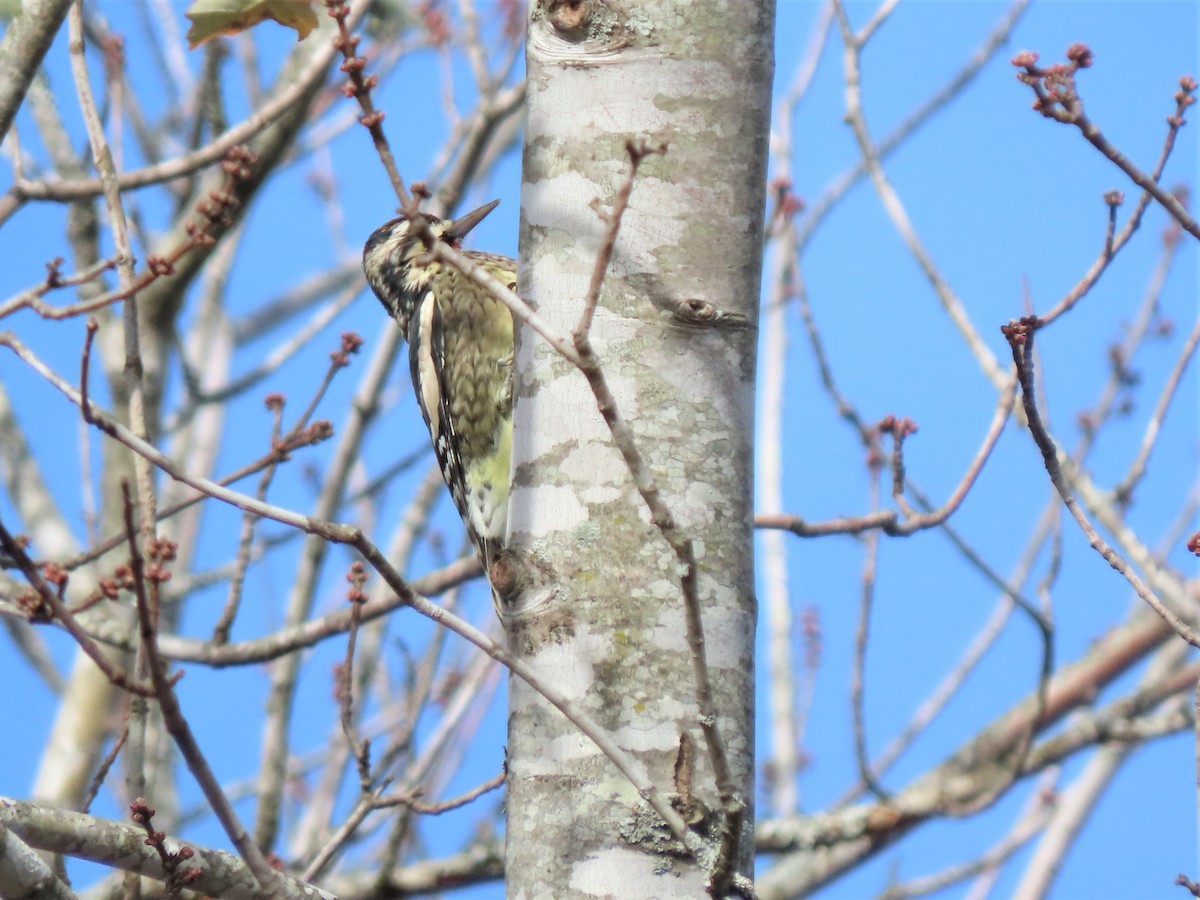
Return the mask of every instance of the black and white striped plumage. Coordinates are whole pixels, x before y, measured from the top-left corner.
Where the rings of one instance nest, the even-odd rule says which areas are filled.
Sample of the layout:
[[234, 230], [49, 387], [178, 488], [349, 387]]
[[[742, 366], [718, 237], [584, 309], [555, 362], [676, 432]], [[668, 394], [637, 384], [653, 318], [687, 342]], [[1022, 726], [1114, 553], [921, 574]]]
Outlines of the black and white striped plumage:
[[[405, 334], [409, 347], [410, 371], [416, 395], [443, 475], [460, 515], [487, 569], [502, 548], [506, 529], [511, 441], [513, 324], [509, 309], [453, 267], [432, 258], [404, 216], [386, 222], [370, 236], [364, 248], [363, 265], [369, 285]], [[455, 246], [499, 201], [495, 201], [457, 219], [444, 221], [427, 215], [433, 234]], [[464, 253], [502, 283], [515, 288], [517, 264], [511, 258], [475, 251]]]

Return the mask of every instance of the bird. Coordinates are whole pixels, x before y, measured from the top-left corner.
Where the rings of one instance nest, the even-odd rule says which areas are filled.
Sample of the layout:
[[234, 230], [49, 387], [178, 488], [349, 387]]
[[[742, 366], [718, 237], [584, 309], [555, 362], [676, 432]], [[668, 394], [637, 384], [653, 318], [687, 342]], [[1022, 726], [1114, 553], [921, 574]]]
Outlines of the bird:
[[[442, 475], [487, 574], [502, 552], [506, 535], [512, 436], [512, 377], [515, 326], [509, 308], [449, 263], [433, 258], [419, 235], [419, 222], [402, 214], [373, 231], [363, 250], [363, 271], [373, 292], [402, 331], [409, 347], [409, 368], [418, 404], [426, 425]], [[434, 238], [460, 250], [462, 239], [499, 204], [497, 199], [459, 217], [446, 220], [421, 212]], [[511, 289], [516, 287], [516, 260], [496, 254], [466, 249], [462, 254]]]

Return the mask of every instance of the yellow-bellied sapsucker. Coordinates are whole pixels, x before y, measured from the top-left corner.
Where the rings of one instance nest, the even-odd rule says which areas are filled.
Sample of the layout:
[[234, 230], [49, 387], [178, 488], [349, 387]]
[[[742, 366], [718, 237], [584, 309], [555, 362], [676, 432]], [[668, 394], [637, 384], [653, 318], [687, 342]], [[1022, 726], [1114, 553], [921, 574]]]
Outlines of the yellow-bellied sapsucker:
[[[371, 287], [408, 340], [411, 378], [444, 478], [459, 513], [488, 571], [504, 542], [509, 491], [512, 426], [512, 364], [514, 349], [513, 321], [509, 309], [452, 266], [432, 258], [408, 218], [402, 216], [385, 223], [370, 236], [364, 248], [363, 269]], [[499, 203], [495, 201], [451, 221], [425, 215], [434, 236], [458, 248], [463, 237]], [[516, 288], [516, 262], [508, 257], [467, 250], [464, 254], [509, 288]]]

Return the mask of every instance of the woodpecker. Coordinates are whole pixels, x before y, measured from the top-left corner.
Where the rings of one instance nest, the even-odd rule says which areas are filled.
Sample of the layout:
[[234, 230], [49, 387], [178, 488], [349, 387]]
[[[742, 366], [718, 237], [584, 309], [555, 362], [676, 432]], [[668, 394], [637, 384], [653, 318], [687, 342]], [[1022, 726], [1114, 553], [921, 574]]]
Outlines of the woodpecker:
[[[363, 268], [370, 287], [405, 335], [409, 348], [410, 373], [418, 403], [430, 435], [444, 480], [487, 572], [503, 547], [507, 520], [512, 429], [512, 366], [514, 350], [513, 322], [510, 309], [449, 264], [431, 258], [411, 220], [402, 215], [384, 224], [371, 235], [364, 247]], [[451, 221], [423, 214], [434, 236], [458, 249], [465, 235], [499, 204], [498, 199]], [[464, 251], [466, 256], [512, 290], [516, 285], [516, 262], [508, 257], [476, 251]]]

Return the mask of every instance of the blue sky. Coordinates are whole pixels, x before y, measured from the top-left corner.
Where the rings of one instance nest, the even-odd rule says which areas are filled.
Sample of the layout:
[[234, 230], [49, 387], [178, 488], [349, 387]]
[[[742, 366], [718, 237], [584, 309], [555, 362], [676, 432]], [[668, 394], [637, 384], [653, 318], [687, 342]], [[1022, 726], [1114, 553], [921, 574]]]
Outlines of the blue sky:
[[[1073, 130], [1035, 115], [1009, 61], [1019, 49], [1035, 50], [1049, 64], [1080, 40], [1095, 51], [1095, 65], [1078, 78], [1088, 113], [1129, 157], [1147, 169], [1158, 154], [1180, 75], [1197, 74], [1198, 12], [1192, 2], [1035, 2], [1003, 48], [968, 88], [887, 160], [888, 172], [922, 238], [997, 356], [1007, 358], [999, 325], [1024, 313], [1026, 284], [1035, 311], [1053, 306], [1094, 260], [1105, 234], [1104, 191], [1122, 189], [1131, 208], [1136, 188]], [[909, 476], [935, 499], [952, 490], [991, 419], [995, 396], [891, 226], [868, 182], [862, 181], [816, 232], [802, 259], [810, 299], [841, 387], [869, 422], [894, 412], [921, 425], [906, 447]], [[997, 594], [935, 531], [884, 542], [866, 674], [869, 744], [876, 751], [904, 724], [993, 608]], [[247, 309], [356, 250], [396, 206], [364, 132], [351, 127], [314, 161], [281, 173], [251, 216], [229, 288], [233, 310]], [[1166, 896], [1178, 871], [1197, 874], [1193, 740], [1178, 735], [1137, 750], [1097, 809], [1063, 867], [1054, 897]], [[805, 748], [812, 760], [799, 781], [805, 810], [823, 809], [854, 779], [848, 684], [863, 549], [852, 538], [787, 542], [792, 604], [820, 610], [823, 654]], [[862, 67], [871, 134], [879, 139], [962, 66], [1007, 8], [991, 2], [913, 0], [901, 4], [867, 48]], [[1139, 234], [1081, 306], [1038, 338], [1050, 421], [1062, 444], [1077, 442], [1076, 412], [1093, 404], [1107, 369], [1107, 349], [1133, 314], [1158, 256], [1166, 215], [1151, 208]], [[868, 493], [861, 448], [821, 390], [794, 310], [785, 395], [785, 506], [811, 521], [867, 511]], [[1029, 435], [1010, 425], [954, 525], [1000, 573], [1011, 570], [1050, 490]], [[1035, 633], [1016, 620], [961, 695], [884, 781], [895, 790], [936, 763], [1034, 687], [1039, 659]], [[210, 673], [191, 665], [180, 689], [185, 708], [224, 779], [252, 775], [266, 678], [259, 668]], [[994, 842], [1014, 818], [1026, 792], [1019, 791], [976, 820], [935, 823], [821, 893], [830, 899], [874, 896], [888, 884], [969, 858]], [[1163, 289], [1162, 312], [1177, 324], [1173, 338], [1148, 345], [1135, 362], [1146, 386], [1130, 416], [1110, 427], [1087, 465], [1101, 487], [1118, 481], [1130, 461], [1159, 387], [1196, 315], [1197, 249], [1185, 243]], [[1069, 522], [1062, 537], [1063, 573], [1052, 590], [1059, 660], [1076, 659], [1137, 600]], [[835, 35], [792, 122], [794, 190], [811, 201], [858, 157], [844, 114], [840, 46]], [[425, 177], [447, 131], [437, 91], [413, 90], [439, 78], [437, 59], [424, 53], [403, 64], [377, 95], [400, 166], [410, 181]], [[1152, 545], [1167, 533], [1195, 479], [1197, 396], [1194, 371], [1168, 422], [1129, 520]], [[268, 431], [260, 393], [282, 389], [301, 407], [342, 330], [357, 330], [372, 347], [387, 320], [365, 292], [303, 356], [230, 411], [239, 435], [225, 447], [224, 471], [259, 452]], [[23, 665], [5, 666], [10, 688], [0, 699], [0, 721], [22, 721], [21, 739], [0, 748], [0, 794], [26, 795], [54, 704]], [[0, 373], [49, 471], [77, 473], [76, 432], [60, 398], [5, 355]], [[43, 261], [64, 252], [60, 207], [29, 205], [0, 231], [0, 298], [40, 280]], [[467, 207], [499, 196], [504, 202], [472, 235], [472, 246], [516, 255], [520, 156], [512, 153], [466, 200]], [[374, 473], [424, 440], [401, 371], [396, 372], [387, 428], [374, 431], [364, 453], [364, 470]], [[300, 701], [317, 712], [296, 725], [297, 753], [321, 746], [330, 730], [328, 670], [344, 648], [332, 640], [313, 651]], [[791, 79], [819, 8], [815, 2], [783, 2], [777, 8], [777, 99]], [[446, 792], [468, 788], [496, 772], [504, 738], [503, 690]], [[47, 325], [23, 315], [7, 324], [65, 372], [75, 371], [83, 324]], [[307, 180], [317, 166], [335, 175], [345, 232], [330, 239], [322, 206]], [[296, 559], [285, 551], [254, 571], [248, 589], [265, 598], [285, 592]], [[213, 506], [204, 520], [215, 536], [197, 565], [227, 559], [239, 518]], [[432, 853], [450, 852], [464, 838], [475, 809], [425, 825]], [[1196, 182], [1195, 122], [1182, 131], [1164, 182]], [[302, 509], [311, 502], [312, 490], [298, 465], [280, 475], [275, 500]], [[267, 73], [292, 45], [290, 36], [268, 25], [256, 36]], [[183, 627], [205, 633], [223, 596], [218, 589], [192, 605]], [[249, 607], [235, 638], [269, 631], [278, 610], [266, 603]], [[340, 422], [355, 380], [337, 380], [321, 414]], [[56, 86], [69, 84], [64, 40], [46, 63]], [[138, 32], [129, 6], [100, 5], [115, 28]], [[429, 627], [409, 616], [393, 627], [407, 641], [419, 645]], [[78, 479], [60, 479], [55, 494], [68, 509], [79, 510]], [[234, 371], [250, 368], [275, 339], [243, 347]], [[992, 896], [1009, 895], [1027, 856], [1017, 857]], [[341, 602], [337, 562], [318, 610]], [[144, 214], [153, 225], [163, 221], [163, 203], [144, 191]], [[1177, 543], [1165, 555], [1192, 578], [1197, 572]], [[61, 636], [43, 631], [64, 666], [73, 653]], [[875, 6], [853, 3], [850, 15], [860, 26]], [[22, 138], [39, 154], [28, 118], [21, 117]], [[403, 499], [399, 486], [382, 513], [396, 515]], [[243, 114], [245, 99], [230, 93], [230, 118]], [[489, 603], [479, 592], [472, 611], [485, 622]], [[473, 897], [501, 897], [495, 885], [463, 893]], [[759, 703], [761, 751], [766, 748], [765, 700]], [[133, 54], [131, 72], [151, 72], [149, 61]], [[223, 842], [208, 828], [193, 831], [196, 841]], [[468, 100], [465, 73], [457, 68], [459, 100]], [[0, 187], [12, 176], [8, 157], [0, 161]], [[148, 92], [151, 107], [166, 108], [171, 99]], [[77, 110], [63, 106], [70, 127], [79, 128]], [[443, 503], [443, 523], [453, 537], [452, 511]], [[1070, 783], [1082, 766], [1072, 761], [1062, 783]], [[197, 72], [203, 57], [193, 52], [186, 61]], [[1032, 581], [1048, 568], [1043, 552]], [[48, 410], [57, 426], [39, 426]]]

